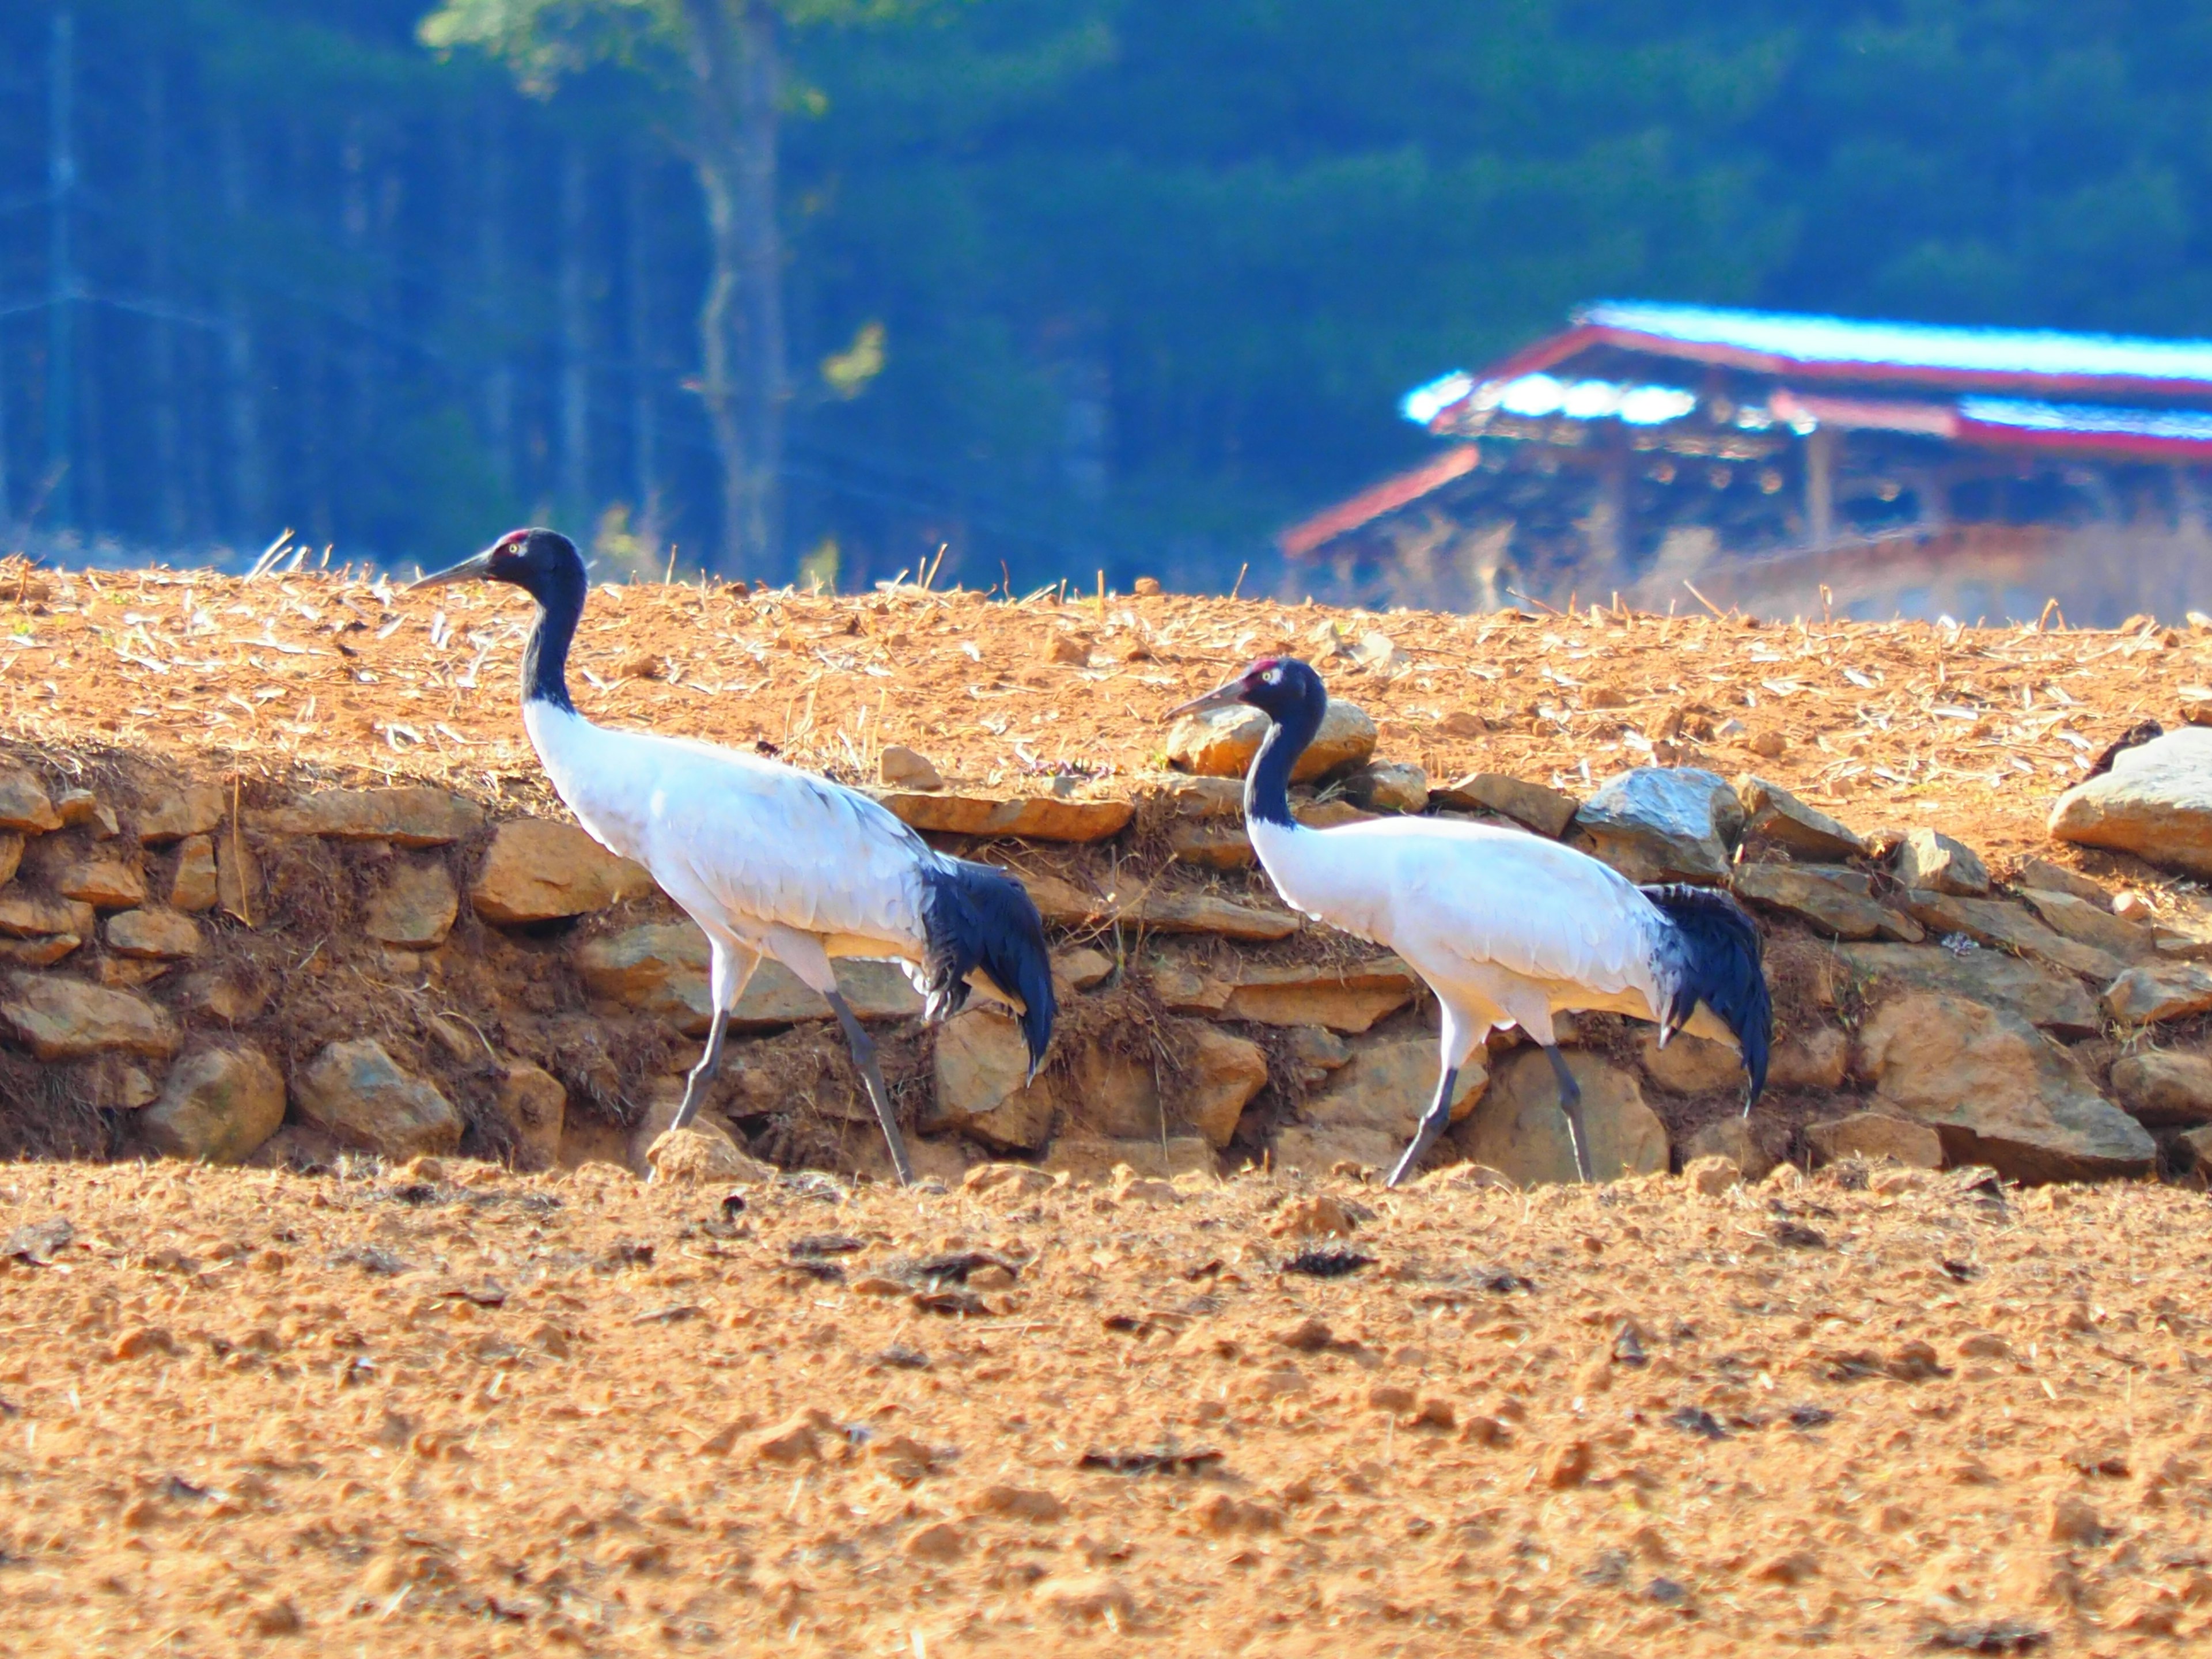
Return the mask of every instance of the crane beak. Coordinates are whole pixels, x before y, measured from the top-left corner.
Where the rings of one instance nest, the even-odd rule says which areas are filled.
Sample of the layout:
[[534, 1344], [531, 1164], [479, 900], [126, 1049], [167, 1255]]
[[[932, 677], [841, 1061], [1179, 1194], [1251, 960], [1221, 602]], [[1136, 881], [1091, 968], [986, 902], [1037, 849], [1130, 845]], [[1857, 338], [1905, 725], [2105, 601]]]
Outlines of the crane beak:
[[1213, 690], [1171, 708], [1163, 718], [1169, 720], [1219, 708], [1240, 705], [1244, 702], [1246, 687], [1242, 677]]
[[410, 584], [406, 591], [410, 592], [489, 577], [493, 554], [486, 551], [440, 571], [424, 575]]

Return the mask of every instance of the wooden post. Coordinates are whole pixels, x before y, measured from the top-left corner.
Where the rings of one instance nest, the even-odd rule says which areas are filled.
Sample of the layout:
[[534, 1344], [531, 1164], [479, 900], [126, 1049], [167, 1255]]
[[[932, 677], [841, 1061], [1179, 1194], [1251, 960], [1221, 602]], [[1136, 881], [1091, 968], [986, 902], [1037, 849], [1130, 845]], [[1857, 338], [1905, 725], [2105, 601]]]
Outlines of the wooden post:
[[1830, 545], [1833, 536], [1834, 467], [1838, 434], [1836, 428], [1826, 425], [1816, 427], [1807, 437], [1805, 453], [1806, 514], [1811, 546], [1822, 550]]

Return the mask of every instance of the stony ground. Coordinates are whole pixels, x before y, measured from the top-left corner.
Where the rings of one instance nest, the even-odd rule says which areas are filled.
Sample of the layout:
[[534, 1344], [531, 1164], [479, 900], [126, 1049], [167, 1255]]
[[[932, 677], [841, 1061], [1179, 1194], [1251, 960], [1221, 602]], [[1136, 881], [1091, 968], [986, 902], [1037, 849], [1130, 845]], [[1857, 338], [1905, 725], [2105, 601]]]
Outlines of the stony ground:
[[1166, 1654], [1735, 1654], [1779, 1645], [1851, 1653], [2182, 1650], [2212, 1627], [2212, 1329], [2203, 1316], [2206, 1200], [2166, 1188], [1991, 1191], [1970, 1174], [1838, 1169], [1705, 1196], [1680, 1176], [1522, 1193], [1440, 1182], [1403, 1194], [1262, 1178], [901, 1194], [799, 1176], [742, 1190], [649, 1187], [602, 1165], [558, 1176], [362, 1164], [325, 1177], [159, 1167], [14, 1166], [0, 1175], [6, 1326], [0, 1345], [0, 1575], [11, 1652], [51, 1654], [728, 1652], [908, 1655], [1127, 1650]]

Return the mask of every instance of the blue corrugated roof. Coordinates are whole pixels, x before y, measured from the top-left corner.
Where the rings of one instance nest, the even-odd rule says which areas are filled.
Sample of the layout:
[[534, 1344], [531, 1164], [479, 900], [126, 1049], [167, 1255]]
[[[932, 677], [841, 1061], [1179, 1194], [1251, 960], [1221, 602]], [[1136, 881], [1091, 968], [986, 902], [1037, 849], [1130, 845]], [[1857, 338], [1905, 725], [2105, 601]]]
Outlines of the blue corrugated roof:
[[2100, 434], [2204, 443], [2212, 441], [2212, 413], [2119, 409], [2092, 405], [2063, 404], [1969, 396], [1958, 401], [1958, 412], [1963, 418], [1980, 423], [2041, 432]]
[[2212, 340], [2181, 340], [2041, 331], [1955, 327], [1641, 302], [1599, 302], [1577, 313], [1577, 321], [1698, 344], [1735, 349], [1796, 362], [1864, 363], [1968, 373], [2212, 381]]

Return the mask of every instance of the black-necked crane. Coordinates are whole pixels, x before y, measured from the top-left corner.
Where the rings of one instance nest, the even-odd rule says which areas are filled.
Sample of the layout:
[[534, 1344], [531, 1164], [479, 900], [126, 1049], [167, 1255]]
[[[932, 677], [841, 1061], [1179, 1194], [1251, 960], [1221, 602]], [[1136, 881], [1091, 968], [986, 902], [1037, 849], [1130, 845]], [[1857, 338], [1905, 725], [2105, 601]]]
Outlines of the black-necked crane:
[[1046, 1052], [1056, 1011], [1042, 921], [1023, 886], [1006, 872], [941, 854], [867, 795], [774, 761], [690, 739], [599, 726], [577, 714], [566, 687], [564, 666], [589, 588], [585, 564], [568, 538], [545, 528], [512, 531], [480, 555], [417, 580], [416, 588], [477, 579], [511, 584], [531, 594], [539, 608], [523, 658], [523, 724], [558, 794], [596, 841], [643, 866], [708, 939], [712, 1030], [671, 1127], [688, 1127], [720, 1065], [726, 1019], [763, 957], [774, 957], [826, 1000], [842, 1025], [903, 1184], [912, 1170], [871, 1040], [840, 992], [831, 963], [838, 957], [897, 961], [925, 996], [924, 1018], [942, 1019], [963, 1007], [971, 987], [1010, 1006], [1019, 1018], [1033, 1077]]
[[1569, 1011], [1610, 1011], [1657, 1023], [1662, 1045], [1679, 1030], [1733, 1042], [1747, 1070], [1746, 1115], [1765, 1084], [1771, 1013], [1757, 927], [1730, 896], [1684, 884], [1638, 887], [1603, 862], [1552, 840], [1520, 831], [1428, 817], [1382, 817], [1321, 830], [1301, 827], [1291, 816], [1286, 787], [1295, 761], [1317, 732], [1328, 698], [1319, 675], [1297, 659], [1264, 658], [1228, 684], [1170, 712], [1170, 717], [1242, 703], [1258, 708], [1271, 722], [1246, 779], [1247, 830], [1260, 860], [1283, 898], [1297, 911], [1396, 951], [1434, 990], [1441, 1007], [1442, 1076], [1433, 1101], [1389, 1180], [1398, 1186], [1447, 1127], [1460, 1068], [1492, 1030], [1518, 1025], [1549, 1057], [1582, 1179], [1594, 1178], [1577, 1085], [1555, 1043], [1554, 1014]]

